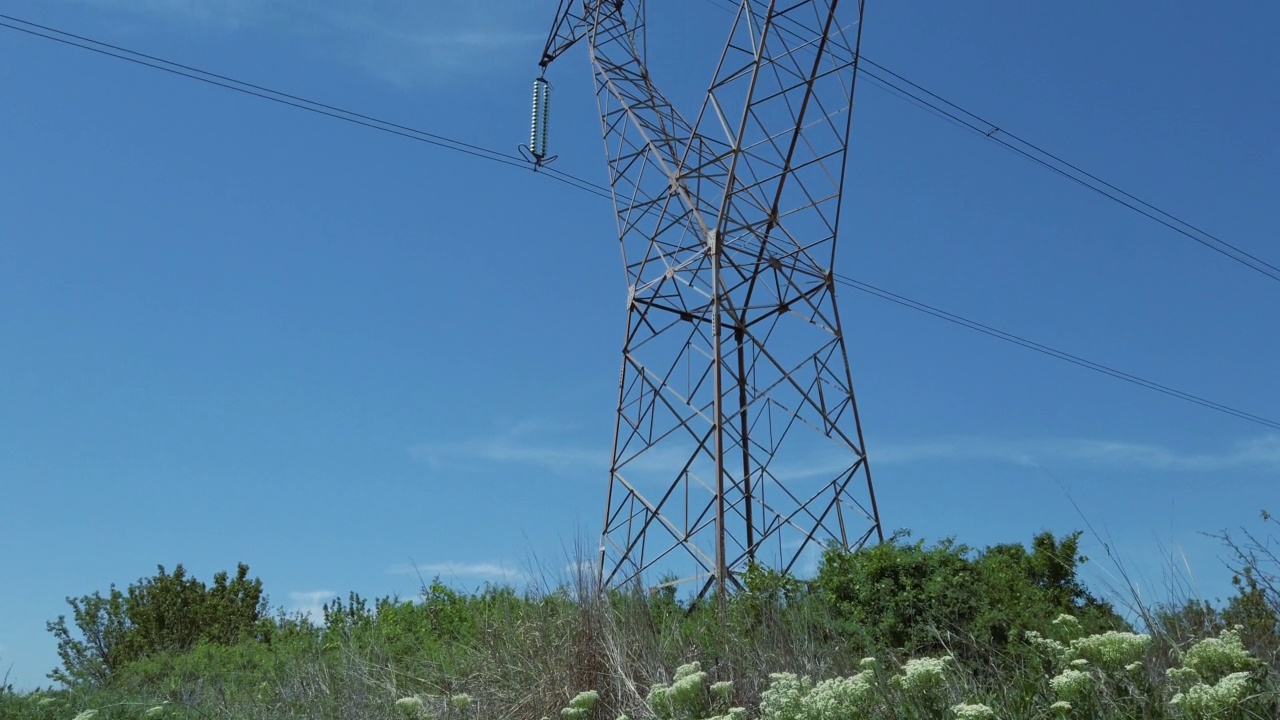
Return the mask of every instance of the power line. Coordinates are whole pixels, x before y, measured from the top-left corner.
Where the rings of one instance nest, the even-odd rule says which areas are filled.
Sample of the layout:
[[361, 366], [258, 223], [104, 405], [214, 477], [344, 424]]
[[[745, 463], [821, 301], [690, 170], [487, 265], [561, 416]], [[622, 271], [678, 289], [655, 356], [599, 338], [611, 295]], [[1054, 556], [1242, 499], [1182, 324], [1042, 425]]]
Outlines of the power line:
[[[874, 61], [863, 54], [858, 57], [857, 71], [876, 86], [938, 116], [986, 138], [1027, 159], [1191, 240], [1275, 281], [1280, 281], [1280, 268], [1211, 233], [1196, 226], [1148, 202], [1092, 173], [968, 110], [934, 92]], [[705, 0], [711, 5], [726, 12], [736, 12], [738, 7], [730, 7], [730, 0]]]
[[955, 314], [849, 277], [836, 273], [835, 278], [840, 284], [937, 318], [1090, 370], [1245, 420], [1280, 430], [1280, 422], [1246, 412], [1101, 364]]
[[[532, 164], [520, 157], [370, 116], [203, 70], [6, 15], [0, 14], [0, 26], [9, 29], [205, 83], [412, 140], [462, 153], [474, 157], [522, 169], [533, 168]], [[546, 167], [542, 174], [552, 179], [605, 198], [612, 198], [609, 189], [584, 179]]]
[[[1280, 281], [1280, 268], [1146, 201], [969, 111], [894, 71], [862, 55], [859, 59], [858, 72], [878, 87], [994, 142], [1043, 167], [1107, 198], [1273, 280]], [[254, 96], [515, 167], [528, 168], [533, 165], [523, 158], [304, 98], [10, 16], [0, 14], [2, 19], [28, 26], [23, 28], [0, 21], [0, 26]], [[547, 177], [607, 198], [612, 197], [607, 187], [545, 166], [542, 171]], [[732, 11], [725, 0], [705, 0], [721, 10]]]
[[[517, 156], [420, 130], [231, 78], [15, 18], [0, 13], [0, 27], [6, 28], [239, 92], [394, 135], [514, 167], [531, 168], [531, 164]], [[1226, 414], [1274, 429], [1280, 429], [1280, 422], [1246, 412], [1182, 391], [1061, 351], [837, 273], [835, 280], [843, 285], [894, 303], [1078, 366]], [[608, 188], [576, 176], [544, 167], [541, 174], [599, 197], [613, 198]], [[20, 27], [9, 23], [19, 23], [29, 27]]]
[[[864, 56], [860, 58], [859, 73], [879, 87], [957, 124], [1002, 146], [1027, 159], [1189, 239], [1275, 281], [1280, 281], [1280, 268], [1151, 204], [1044, 149], [964, 109], [869, 59]], [[887, 75], [901, 82], [890, 80]]]

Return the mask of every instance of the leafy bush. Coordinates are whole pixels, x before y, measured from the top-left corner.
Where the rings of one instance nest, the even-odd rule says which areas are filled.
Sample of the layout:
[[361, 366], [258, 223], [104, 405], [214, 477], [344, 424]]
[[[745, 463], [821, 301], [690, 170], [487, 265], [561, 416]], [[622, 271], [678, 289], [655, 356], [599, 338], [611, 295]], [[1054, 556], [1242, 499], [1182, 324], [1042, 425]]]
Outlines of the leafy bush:
[[947, 539], [927, 548], [922, 541], [907, 545], [899, 533], [886, 543], [851, 553], [831, 549], [825, 554], [814, 587], [835, 609], [844, 634], [862, 641], [867, 648], [899, 648], [911, 653], [955, 652], [960, 660], [980, 661], [1021, 646], [1024, 633], [1029, 630], [1045, 631], [1053, 618], [1068, 612], [1080, 618], [1087, 630], [1122, 628], [1126, 625], [1110, 606], [1094, 598], [1076, 577], [1078, 566], [1088, 560], [1078, 555], [1079, 532], [1058, 541], [1047, 531], [1035, 537], [1030, 553], [1019, 544], [997, 545], [975, 555], [968, 547]]
[[68, 685], [85, 683], [101, 687], [128, 664], [166, 653], [186, 653], [202, 643], [230, 646], [247, 639], [267, 640], [270, 628], [267, 600], [263, 595], [261, 579], [250, 579], [248, 565], [239, 564], [234, 579], [229, 580], [226, 572], [218, 572], [211, 587], [188, 575], [181, 564], [170, 574], [160, 565], [156, 577], [141, 579], [123, 592], [112, 585], [106, 597], [97, 592], [80, 598], [67, 598], [79, 638], [68, 625], [64, 615], [46, 626], [56, 639], [62, 667], [51, 672], [48, 677]]

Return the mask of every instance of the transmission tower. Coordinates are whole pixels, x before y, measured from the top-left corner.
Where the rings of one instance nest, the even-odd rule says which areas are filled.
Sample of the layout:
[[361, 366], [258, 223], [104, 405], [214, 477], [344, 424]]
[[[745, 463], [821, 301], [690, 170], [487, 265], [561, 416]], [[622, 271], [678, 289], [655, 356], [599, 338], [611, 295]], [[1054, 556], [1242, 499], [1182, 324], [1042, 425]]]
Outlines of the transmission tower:
[[741, 587], [741, 575], [752, 562], [790, 572], [812, 551], [834, 543], [851, 550], [882, 534], [849, 368], [832, 273], [845, 167], [862, 11], [861, 3], [832, 0], [741, 0], [705, 98], [691, 122], [657, 89], [647, 67], [645, 0], [561, 0], [535, 82], [534, 125], [529, 151], [540, 165], [547, 159], [547, 65], [584, 39], [592, 64], [627, 280], [627, 320], [608, 496], [600, 553], [599, 580], [607, 587], [661, 579], [663, 583], [698, 582], [698, 597]]

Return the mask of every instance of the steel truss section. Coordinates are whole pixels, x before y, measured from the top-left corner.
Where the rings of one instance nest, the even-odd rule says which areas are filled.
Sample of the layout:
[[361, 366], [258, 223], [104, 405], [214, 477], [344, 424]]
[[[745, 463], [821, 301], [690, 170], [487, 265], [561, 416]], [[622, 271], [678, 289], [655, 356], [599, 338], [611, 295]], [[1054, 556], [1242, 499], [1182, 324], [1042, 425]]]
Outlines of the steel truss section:
[[696, 581], [698, 595], [740, 587], [742, 572], [754, 561], [782, 571], [799, 571], [828, 543], [851, 549], [883, 537], [852, 384], [832, 273], [847, 152], [862, 5], [831, 0], [741, 1], [704, 102], [691, 123], [656, 88], [645, 64], [645, 0], [563, 0], [542, 59], [543, 67], [583, 38], [589, 46], [628, 285], [627, 317], [615, 434], [599, 566], [602, 586]]

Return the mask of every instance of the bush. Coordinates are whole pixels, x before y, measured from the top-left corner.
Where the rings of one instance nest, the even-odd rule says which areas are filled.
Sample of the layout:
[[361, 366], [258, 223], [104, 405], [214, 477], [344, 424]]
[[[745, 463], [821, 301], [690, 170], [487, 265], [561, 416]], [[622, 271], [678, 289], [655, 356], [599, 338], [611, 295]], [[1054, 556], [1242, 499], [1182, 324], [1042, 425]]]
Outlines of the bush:
[[[754, 565], [725, 605], [679, 597], [673, 588], [599, 590], [587, 582], [540, 592], [489, 586], [468, 594], [432, 581], [413, 601], [391, 597], [368, 602], [356, 595], [328, 604], [322, 627], [295, 616], [192, 610], [210, 604], [245, 608], [254, 592], [232, 592], [233, 585], [250, 583], [246, 572], [205, 589], [179, 569], [123, 591], [71, 601], [87, 620], [80, 645], [91, 658], [90, 637], [112, 638], [107, 658], [138, 656], [112, 670], [108, 684], [79, 683], [55, 694], [20, 696], [0, 690], [0, 720], [89, 720], [170, 720], [229, 718], [288, 720], [469, 720], [482, 717], [605, 720], [622, 716], [671, 720], [840, 720], [993, 720], [997, 718], [1253, 719], [1280, 717], [1275, 670], [1260, 659], [1250, 640], [1276, 642], [1262, 579], [1252, 586], [1243, 573], [1237, 598], [1220, 610], [1204, 603], [1157, 612], [1149, 635], [1133, 634], [1106, 604], [1098, 602], [1078, 581], [1078, 534], [1060, 538], [1044, 532], [1026, 546], [1005, 543], [978, 552], [948, 540], [929, 546], [895, 536], [890, 543], [852, 553], [827, 552], [817, 578], [807, 582]], [[1186, 630], [1175, 642], [1156, 625]], [[170, 618], [180, 622], [168, 635], [159, 632]]]
[[1034, 538], [1031, 553], [1018, 544], [997, 545], [975, 555], [968, 547], [947, 539], [927, 548], [922, 541], [907, 545], [901, 532], [883, 544], [850, 553], [832, 549], [825, 554], [814, 587], [834, 609], [843, 632], [869, 648], [901, 649], [912, 654], [954, 651], [958, 658], [978, 662], [1022, 647], [1026, 630], [1046, 631], [1053, 619], [1065, 613], [1079, 617], [1086, 632], [1110, 629], [1129, 629], [1109, 605], [1094, 598], [1077, 579], [1077, 567], [1088, 560], [1078, 555], [1079, 532], [1058, 541], [1047, 531]]
[[228, 580], [227, 572], [218, 572], [211, 587], [188, 575], [180, 564], [171, 575], [160, 565], [156, 577], [141, 579], [123, 592], [112, 585], [107, 596], [96, 593], [78, 598], [67, 598], [79, 636], [74, 635], [64, 615], [46, 625], [57, 641], [62, 667], [52, 671], [48, 677], [69, 686], [80, 684], [102, 686], [127, 665], [143, 659], [168, 653], [183, 654], [203, 643], [230, 646], [245, 640], [269, 640], [268, 605], [259, 579], [249, 579], [249, 566], [239, 563], [235, 579]]

